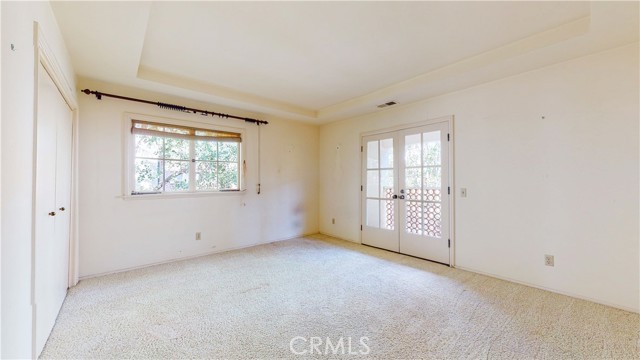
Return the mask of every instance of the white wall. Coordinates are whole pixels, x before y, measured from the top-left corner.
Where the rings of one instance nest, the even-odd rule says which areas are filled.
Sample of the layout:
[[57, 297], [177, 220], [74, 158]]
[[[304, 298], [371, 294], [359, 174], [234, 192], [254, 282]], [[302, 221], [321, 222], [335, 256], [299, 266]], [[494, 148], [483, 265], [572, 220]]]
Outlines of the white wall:
[[[458, 267], [537, 286], [634, 311], [640, 311], [639, 298], [639, 125], [638, 44], [633, 44], [414, 104], [322, 126], [320, 132], [320, 232], [359, 242], [360, 133], [455, 114], [455, 192], [464, 187], [468, 188], [468, 198], [456, 198], [456, 217], [455, 262]], [[555, 254], [555, 267], [544, 267], [543, 254]]]
[[[264, 117], [271, 124], [260, 127], [262, 155], [261, 166], [262, 194], [256, 195], [257, 152], [258, 126], [240, 121], [207, 117], [160, 109], [154, 106], [106, 98], [100, 101], [91, 96], [81, 94], [79, 101], [80, 109], [79, 144], [79, 215], [80, 276], [84, 277], [181, 258], [280, 240], [318, 231], [318, 126]], [[247, 193], [239, 194], [169, 199], [122, 199], [123, 163], [123, 116], [124, 112], [130, 112], [185, 120], [209, 122], [246, 129]], [[177, 104], [215, 111], [254, 117], [258, 115], [220, 107], [119, 86], [82, 79], [79, 87]], [[202, 233], [202, 240], [196, 242], [194, 234], [198, 231]]]
[[[48, 2], [11, 2], [1, 1], [2, 62], [2, 94], [1, 187], [2, 197], [1, 210], [1, 256], [2, 276], [1, 287], [2, 351], [0, 358], [32, 358], [31, 258], [32, 232], [32, 201], [34, 141], [34, 95], [36, 91], [34, 84], [34, 21], [38, 22], [47, 42], [68, 80], [73, 82], [74, 76], [62, 38]], [[11, 51], [10, 44], [14, 44], [16, 51]]]

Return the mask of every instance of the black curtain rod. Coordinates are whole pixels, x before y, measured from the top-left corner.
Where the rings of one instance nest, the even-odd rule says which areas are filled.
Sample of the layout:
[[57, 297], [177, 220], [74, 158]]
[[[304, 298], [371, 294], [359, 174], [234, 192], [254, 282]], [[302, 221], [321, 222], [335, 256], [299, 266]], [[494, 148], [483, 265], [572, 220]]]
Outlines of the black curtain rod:
[[161, 108], [166, 109], [183, 112], [187, 112], [198, 113], [205, 116], [211, 115], [212, 116], [217, 116], [223, 118], [228, 118], [242, 120], [246, 122], [254, 123], [257, 125], [268, 124], [267, 121], [237, 116], [205, 110], [203, 110], [177, 105], [160, 102], [155, 102], [147, 100], [123, 96], [105, 93], [97, 91], [92, 91], [88, 89], [85, 89], [80, 91], [88, 95], [95, 95], [98, 100], [101, 100], [103, 96], [119, 99], [155, 105]]

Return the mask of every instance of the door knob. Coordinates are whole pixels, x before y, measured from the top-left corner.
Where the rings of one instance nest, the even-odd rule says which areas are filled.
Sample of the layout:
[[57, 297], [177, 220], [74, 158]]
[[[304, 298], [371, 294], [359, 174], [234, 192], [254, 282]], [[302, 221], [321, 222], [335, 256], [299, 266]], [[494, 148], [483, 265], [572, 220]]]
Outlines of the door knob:
[[61, 211], [65, 211], [65, 208], [64, 207], [60, 207], [59, 210]]
[[405, 196], [403, 195], [401, 195], [397, 198], [401, 199], [405, 199]]
[[54, 216], [57, 214], [55, 212], [51, 212], [47, 214], [50, 216]]
[[397, 199], [398, 197], [398, 196], [394, 194], [392, 197], [392, 199]]

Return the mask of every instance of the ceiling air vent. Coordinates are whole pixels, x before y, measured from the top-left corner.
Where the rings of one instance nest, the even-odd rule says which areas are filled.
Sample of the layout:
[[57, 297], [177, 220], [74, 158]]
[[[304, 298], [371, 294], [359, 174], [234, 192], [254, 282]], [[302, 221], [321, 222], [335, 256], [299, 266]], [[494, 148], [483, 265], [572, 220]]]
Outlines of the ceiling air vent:
[[377, 106], [379, 108], [384, 108], [390, 106], [396, 105], [398, 103], [394, 101], [389, 101], [391, 102], [384, 103]]

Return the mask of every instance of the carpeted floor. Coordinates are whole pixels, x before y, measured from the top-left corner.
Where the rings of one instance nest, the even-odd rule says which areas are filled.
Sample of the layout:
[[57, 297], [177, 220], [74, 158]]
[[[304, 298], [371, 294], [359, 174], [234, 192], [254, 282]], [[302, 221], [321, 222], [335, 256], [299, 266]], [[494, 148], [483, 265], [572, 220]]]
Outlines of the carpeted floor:
[[505, 359], [543, 358], [640, 359], [640, 315], [392, 253], [318, 235], [85, 280], [70, 290], [53, 331], [42, 354], [41, 358], [189, 358], [264, 359], [283, 358], [462, 359], [478, 358]]

